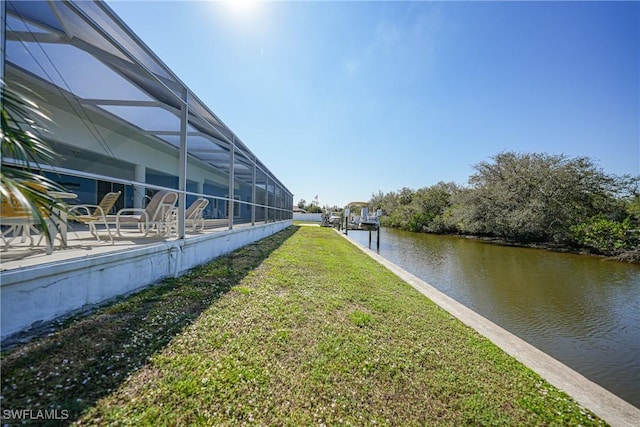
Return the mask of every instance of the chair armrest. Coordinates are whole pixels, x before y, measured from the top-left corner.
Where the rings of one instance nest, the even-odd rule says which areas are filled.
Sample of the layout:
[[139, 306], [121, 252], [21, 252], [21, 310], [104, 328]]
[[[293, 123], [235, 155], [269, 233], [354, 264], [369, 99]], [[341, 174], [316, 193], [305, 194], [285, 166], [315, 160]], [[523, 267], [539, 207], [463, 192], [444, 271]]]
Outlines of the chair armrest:
[[138, 213], [142, 214], [145, 210], [144, 208], [124, 208], [119, 210], [116, 214], [118, 216], [124, 215], [124, 214], [128, 215], [132, 215], [133, 214]]
[[82, 215], [93, 216], [91, 214], [91, 210], [94, 210], [99, 209], [102, 213], [103, 217], [105, 215], [102, 211], [101, 207], [97, 205], [85, 204], [81, 204], [83, 205], [73, 205], [69, 206], [68, 213], [68, 214], [71, 218], [73, 216], [73, 212], [77, 210], [84, 210], [86, 213]]

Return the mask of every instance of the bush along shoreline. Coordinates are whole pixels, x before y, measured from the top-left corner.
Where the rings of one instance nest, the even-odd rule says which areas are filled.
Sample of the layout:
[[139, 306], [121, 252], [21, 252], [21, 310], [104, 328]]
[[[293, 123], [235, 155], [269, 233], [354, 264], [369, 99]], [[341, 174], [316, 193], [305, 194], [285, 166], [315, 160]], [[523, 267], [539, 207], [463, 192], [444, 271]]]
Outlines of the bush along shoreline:
[[371, 209], [384, 211], [380, 225], [416, 232], [469, 236], [498, 243], [604, 256], [621, 261], [640, 263], [640, 176], [622, 176], [606, 175], [591, 159], [584, 157], [570, 158], [566, 156], [540, 153], [524, 153], [504, 152], [474, 166], [475, 172], [470, 178], [467, 186], [444, 182], [415, 190], [406, 187], [394, 192], [373, 194], [369, 204]]

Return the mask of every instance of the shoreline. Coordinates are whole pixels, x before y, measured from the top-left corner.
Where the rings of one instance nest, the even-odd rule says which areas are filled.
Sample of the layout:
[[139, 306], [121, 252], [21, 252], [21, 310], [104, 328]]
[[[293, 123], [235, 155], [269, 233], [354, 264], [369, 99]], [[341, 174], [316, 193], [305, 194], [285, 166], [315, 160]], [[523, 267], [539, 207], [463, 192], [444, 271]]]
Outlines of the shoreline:
[[448, 296], [421, 279], [415, 276], [366, 247], [339, 232], [337, 233], [403, 280], [408, 283], [430, 300], [485, 337], [508, 354], [512, 356], [555, 386], [566, 392], [578, 402], [612, 425], [631, 426], [640, 418], [640, 409], [621, 398], [523, 340]]

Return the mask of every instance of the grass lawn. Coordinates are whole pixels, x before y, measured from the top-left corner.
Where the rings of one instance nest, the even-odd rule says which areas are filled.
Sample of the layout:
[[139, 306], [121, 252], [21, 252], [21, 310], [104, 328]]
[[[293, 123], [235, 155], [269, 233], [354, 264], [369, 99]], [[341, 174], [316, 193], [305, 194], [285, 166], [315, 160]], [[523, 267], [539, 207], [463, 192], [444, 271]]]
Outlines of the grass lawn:
[[295, 226], [302, 225], [313, 225], [320, 226], [321, 224], [321, 222], [315, 221], [300, 221], [296, 220], [292, 222]]
[[197, 269], [183, 277], [170, 280], [83, 317], [67, 321], [45, 336], [2, 353], [2, 409], [55, 409], [68, 411], [69, 421], [85, 425], [251, 425], [286, 426], [329, 425], [604, 425], [598, 418], [434, 304], [327, 227], [294, 227]]

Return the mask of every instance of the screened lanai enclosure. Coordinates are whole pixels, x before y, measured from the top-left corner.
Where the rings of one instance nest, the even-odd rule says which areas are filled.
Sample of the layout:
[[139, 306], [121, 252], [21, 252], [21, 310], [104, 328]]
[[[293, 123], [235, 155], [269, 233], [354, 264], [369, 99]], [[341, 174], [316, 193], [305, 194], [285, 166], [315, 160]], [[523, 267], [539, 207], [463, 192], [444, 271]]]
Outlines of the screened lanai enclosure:
[[[171, 194], [172, 204], [161, 222], [137, 224], [141, 232], [156, 226], [157, 235], [130, 232], [136, 238], [113, 234], [111, 239], [88, 234], [98, 225], [77, 223], [81, 216], [59, 216], [56, 223], [55, 249], [50, 243], [45, 250], [33, 235], [44, 235], [44, 227], [35, 227], [28, 216], [11, 217], [1, 208], [2, 245], [0, 250], [1, 336], [3, 340], [28, 328], [141, 289], [168, 277], [182, 275], [191, 268], [273, 234], [292, 224], [293, 195], [283, 184], [219, 118], [141, 41], [103, 1], [9, 1], [0, 2], [3, 53], [0, 74], [6, 86], [30, 96], [52, 120], [41, 136], [56, 153], [56, 161], [31, 165], [40, 174], [60, 183], [64, 191], [53, 197], [69, 198], [69, 205], [97, 204], [107, 194], [120, 192], [107, 213], [116, 217], [115, 223], [107, 222], [107, 215], [92, 214], [103, 222], [101, 231], [120, 227], [127, 209], [150, 209], [158, 195]], [[3, 153], [2, 167], [25, 167], [24, 163]], [[204, 210], [193, 211], [189, 208], [203, 201]], [[191, 213], [198, 211], [198, 219], [191, 219]]]
[[[23, 85], [37, 94], [36, 100], [51, 118], [53, 124], [44, 137], [59, 156], [57, 164], [43, 165], [42, 172], [78, 196], [74, 203], [97, 203], [109, 191], [122, 191], [113, 211], [127, 207], [144, 207], [154, 193], [163, 189], [178, 192], [178, 235], [184, 238], [184, 209], [200, 196], [208, 200], [203, 216], [207, 223], [230, 228], [237, 224], [252, 224], [292, 219], [293, 195], [227, 126], [180, 81], [103, 1], [6, 1], [5, 30], [4, 80], [10, 86]], [[12, 159], [2, 158], [5, 165]]]

